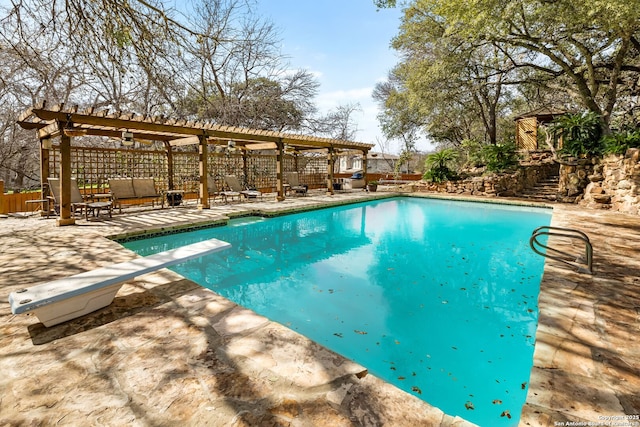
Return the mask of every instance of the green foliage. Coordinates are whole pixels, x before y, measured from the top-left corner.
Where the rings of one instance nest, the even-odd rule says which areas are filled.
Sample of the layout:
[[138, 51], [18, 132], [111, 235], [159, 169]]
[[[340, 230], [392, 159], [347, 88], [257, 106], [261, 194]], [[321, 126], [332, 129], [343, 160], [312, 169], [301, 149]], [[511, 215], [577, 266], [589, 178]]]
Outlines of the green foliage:
[[516, 147], [514, 143], [503, 143], [505, 144], [486, 145], [482, 148], [481, 153], [486, 162], [487, 170], [493, 172], [502, 172], [510, 169], [518, 165], [519, 160]]
[[603, 138], [604, 153], [609, 154], [623, 154], [630, 148], [640, 148], [640, 130], [633, 131], [626, 131], [612, 134]]
[[465, 167], [481, 167], [487, 164], [483, 154], [483, 144], [475, 140], [467, 139], [461, 142], [461, 150], [466, 159], [464, 163]]
[[423, 177], [423, 179], [434, 182], [441, 182], [455, 179], [457, 178], [457, 174], [451, 167], [458, 158], [458, 152], [450, 148], [448, 149], [444, 149], [427, 157], [425, 161], [425, 167], [426, 171]]
[[[610, 118], [620, 113], [618, 98], [634, 90], [632, 85], [638, 81], [637, 41], [640, 30], [640, 2], [625, 0], [557, 0], [551, 1], [529, 0], [410, 0], [403, 2], [392, 0], [373, 0], [377, 8], [403, 6], [404, 15], [398, 36], [392, 42], [393, 48], [399, 51], [402, 61], [393, 72], [406, 96], [406, 103], [385, 106], [391, 111], [400, 107], [418, 111], [419, 122], [432, 140], [457, 144], [466, 138], [486, 139], [493, 142], [501, 140], [503, 131], [499, 119], [515, 111], [527, 111], [516, 107], [517, 97], [524, 97], [526, 107], [534, 103], [558, 106], [578, 105], [601, 116], [599, 126], [607, 134]], [[597, 152], [599, 148], [584, 143], [597, 140], [582, 140], [568, 149], [577, 153]]]
[[581, 114], [565, 114], [554, 120], [550, 130], [557, 132], [563, 136], [563, 146], [559, 153], [564, 156], [569, 156], [581, 158], [585, 158], [599, 156], [603, 153], [604, 147], [602, 139], [602, 129], [600, 116], [593, 112], [589, 111]]

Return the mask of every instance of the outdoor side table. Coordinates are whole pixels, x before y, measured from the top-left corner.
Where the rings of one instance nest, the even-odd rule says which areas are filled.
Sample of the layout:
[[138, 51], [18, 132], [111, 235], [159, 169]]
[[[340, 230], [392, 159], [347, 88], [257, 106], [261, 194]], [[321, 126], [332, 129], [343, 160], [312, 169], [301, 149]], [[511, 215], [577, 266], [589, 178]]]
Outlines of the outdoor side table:
[[89, 218], [89, 210], [91, 210], [94, 217], [99, 217], [101, 210], [106, 209], [108, 213], [110, 218], [112, 218], [112, 202], [110, 201], [108, 202], [95, 202], [87, 203], [85, 209], [85, 219], [88, 220]]

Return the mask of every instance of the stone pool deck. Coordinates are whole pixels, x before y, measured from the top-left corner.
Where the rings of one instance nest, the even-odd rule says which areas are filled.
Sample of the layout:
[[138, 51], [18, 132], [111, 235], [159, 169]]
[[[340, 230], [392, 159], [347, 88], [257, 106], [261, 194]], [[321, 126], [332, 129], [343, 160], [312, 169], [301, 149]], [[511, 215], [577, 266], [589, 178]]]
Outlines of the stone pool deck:
[[[126, 283], [110, 307], [47, 329], [32, 315], [12, 316], [7, 299], [10, 291], [130, 259], [137, 256], [106, 237], [226, 222], [228, 217], [257, 211], [274, 214], [391, 195], [359, 192], [291, 198], [279, 203], [270, 200], [224, 205], [201, 211], [189, 206], [159, 210], [131, 210], [110, 220], [79, 220], [75, 226], [55, 227], [55, 220], [37, 217], [0, 219], [0, 373], [0, 425], [217, 426], [464, 426], [470, 423], [448, 415], [366, 372], [365, 368], [327, 350], [286, 328], [239, 306], [166, 269]], [[540, 299], [540, 321], [529, 392], [520, 425], [553, 426], [561, 422], [599, 422], [604, 417], [640, 414], [640, 217], [555, 204], [552, 225], [581, 229], [589, 234], [593, 242], [596, 276], [581, 275], [556, 262], [547, 260]], [[555, 237], [550, 243], [562, 248], [569, 243]]]

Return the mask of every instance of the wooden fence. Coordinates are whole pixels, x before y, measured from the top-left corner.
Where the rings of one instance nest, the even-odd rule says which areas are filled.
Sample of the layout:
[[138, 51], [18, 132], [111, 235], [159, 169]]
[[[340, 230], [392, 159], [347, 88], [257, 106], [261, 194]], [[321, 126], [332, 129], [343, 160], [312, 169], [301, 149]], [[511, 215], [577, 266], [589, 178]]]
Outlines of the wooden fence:
[[28, 201], [41, 199], [41, 192], [36, 191], [32, 192], [20, 193], [5, 194], [4, 189], [4, 182], [0, 179], [0, 214], [4, 214], [20, 212], [36, 211], [42, 207], [36, 203], [32, 204], [26, 202]]

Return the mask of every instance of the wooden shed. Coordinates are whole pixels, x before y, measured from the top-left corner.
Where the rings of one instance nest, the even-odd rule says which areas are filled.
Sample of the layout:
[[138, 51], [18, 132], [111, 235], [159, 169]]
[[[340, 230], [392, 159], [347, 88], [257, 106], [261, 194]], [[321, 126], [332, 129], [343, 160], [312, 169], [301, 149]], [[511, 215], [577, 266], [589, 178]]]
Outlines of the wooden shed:
[[[542, 107], [520, 115], [515, 118], [516, 126], [516, 146], [519, 150], [534, 151], [547, 149], [546, 145], [540, 145], [538, 141], [538, 136], [539, 126], [551, 123], [555, 117], [565, 114], [565, 111], [551, 109], [546, 107]], [[561, 140], [554, 138], [554, 148], [561, 148]]]

